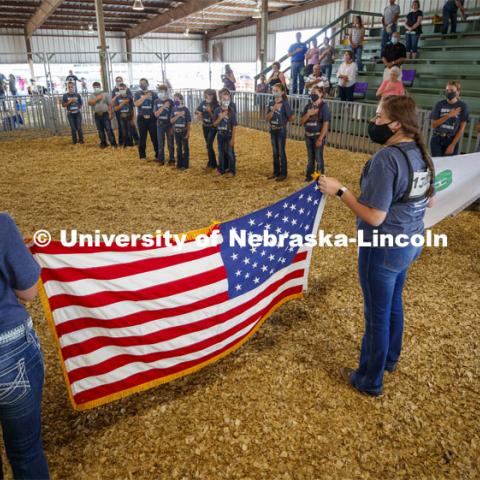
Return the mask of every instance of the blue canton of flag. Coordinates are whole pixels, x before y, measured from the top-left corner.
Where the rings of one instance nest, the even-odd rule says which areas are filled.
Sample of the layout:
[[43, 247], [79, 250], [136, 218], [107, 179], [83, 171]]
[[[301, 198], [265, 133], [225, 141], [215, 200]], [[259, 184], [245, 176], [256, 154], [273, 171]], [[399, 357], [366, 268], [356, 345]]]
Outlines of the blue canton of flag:
[[[223, 223], [219, 226], [223, 241], [221, 245], [221, 255], [227, 272], [229, 297], [234, 298], [256, 288], [278, 271], [290, 265], [298, 252], [300, 246], [291, 246], [289, 238], [285, 238], [283, 246], [279, 240], [281, 235], [300, 235], [305, 242], [305, 235], [316, 234], [313, 230], [318, 211], [321, 205], [322, 195], [316, 182], [312, 182], [308, 186], [286, 198], [270, 206], [235, 220]], [[233, 242], [231, 235], [236, 231], [238, 236], [242, 230], [246, 232], [246, 245], [242, 246], [237, 242]], [[249, 245], [248, 236], [253, 234], [262, 235], [262, 245], [258, 247]], [[265, 245], [263, 240], [265, 230], [276, 237], [277, 244], [272, 246]]]

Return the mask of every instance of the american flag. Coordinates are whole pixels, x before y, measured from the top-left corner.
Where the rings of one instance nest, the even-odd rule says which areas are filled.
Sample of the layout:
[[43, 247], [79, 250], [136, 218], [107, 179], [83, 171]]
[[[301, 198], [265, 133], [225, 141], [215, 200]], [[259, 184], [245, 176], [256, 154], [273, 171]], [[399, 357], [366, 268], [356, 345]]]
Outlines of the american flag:
[[270, 232], [278, 239], [282, 236], [317, 234], [324, 201], [315, 181], [303, 189], [272, 205], [235, 220], [217, 224], [204, 230], [210, 237], [215, 229], [221, 241], [218, 245], [201, 246], [192, 235], [182, 248], [165, 245], [149, 248], [134, 246], [67, 247], [55, 240], [46, 247], [33, 247], [32, 251], [41, 265], [42, 301], [57, 341], [70, 398], [75, 409], [82, 410], [97, 406], [191, 373], [223, 357], [243, 344], [261, 325], [272, 312], [287, 300], [299, 297], [306, 289], [312, 249], [305, 246], [293, 246], [289, 243], [255, 246], [233, 242], [233, 232], [247, 231], [249, 235]]

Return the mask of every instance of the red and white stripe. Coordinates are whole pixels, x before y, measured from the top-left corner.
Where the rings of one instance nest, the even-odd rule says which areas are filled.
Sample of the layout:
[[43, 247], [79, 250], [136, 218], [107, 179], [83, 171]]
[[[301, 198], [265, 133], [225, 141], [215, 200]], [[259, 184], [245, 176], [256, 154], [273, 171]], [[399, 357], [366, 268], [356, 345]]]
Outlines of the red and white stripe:
[[297, 254], [292, 264], [277, 272], [266, 282], [251, 291], [232, 299], [228, 299], [228, 282], [219, 247], [203, 247], [194, 242], [188, 242], [181, 251], [176, 247], [167, 246], [152, 249], [66, 248], [55, 242], [50, 247], [36, 250], [36, 256], [42, 267], [42, 279], [49, 302], [73, 399], [78, 406], [94, 401], [197, 367], [217, 357], [246, 338], [271, 309], [285, 298], [301, 293], [306, 287], [306, 275], [310, 258], [309, 252], [302, 250]]

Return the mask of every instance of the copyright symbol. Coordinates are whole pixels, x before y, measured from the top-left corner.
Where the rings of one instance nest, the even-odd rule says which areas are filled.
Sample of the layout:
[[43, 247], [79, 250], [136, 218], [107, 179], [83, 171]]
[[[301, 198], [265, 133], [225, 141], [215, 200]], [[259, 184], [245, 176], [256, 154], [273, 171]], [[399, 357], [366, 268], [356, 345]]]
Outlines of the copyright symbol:
[[48, 246], [51, 242], [51, 234], [46, 230], [39, 230], [34, 233], [33, 238], [33, 242], [36, 246], [40, 247], [44, 247]]

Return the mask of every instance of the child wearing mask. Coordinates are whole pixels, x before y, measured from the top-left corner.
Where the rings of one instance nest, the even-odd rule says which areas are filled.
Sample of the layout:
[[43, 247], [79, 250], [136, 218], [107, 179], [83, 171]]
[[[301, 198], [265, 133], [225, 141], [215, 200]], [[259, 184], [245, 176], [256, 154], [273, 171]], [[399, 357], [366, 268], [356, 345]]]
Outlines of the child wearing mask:
[[283, 84], [277, 83], [272, 87], [273, 100], [270, 101], [267, 114], [266, 119], [270, 126], [270, 131], [273, 154], [273, 174], [267, 179], [276, 179], [276, 181], [282, 181], [286, 179], [287, 175], [287, 163], [286, 148], [287, 128], [288, 122], [294, 118], [292, 110], [287, 99], [285, 88]]
[[75, 90], [75, 84], [72, 82], [68, 82], [67, 87], [68, 91], [62, 96], [62, 105], [67, 111], [67, 116], [71, 129], [72, 141], [73, 145], [77, 143], [77, 135], [79, 144], [84, 144], [82, 125], [82, 118], [81, 109], [83, 102], [82, 98]]
[[165, 164], [165, 158], [164, 147], [166, 141], [169, 154], [168, 166], [175, 166], [174, 145], [174, 135], [172, 125], [170, 121], [174, 105], [174, 101], [168, 97], [168, 87], [165, 85], [161, 85], [157, 88], [159, 97], [154, 104], [154, 114], [157, 119], [157, 130], [158, 152], [157, 160], [161, 166]]
[[93, 107], [95, 122], [100, 140], [100, 148], [107, 148], [107, 136], [111, 146], [116, 148], [117, 145], [111, 124], [111, 120], [113, 115], [112, 106], [112, 102], [110, 94], [104, 91], [103, 90], [99, 82], [95, 82], [92, 84], [94, 93], [89, 97], [88, 104]]
[[236, 158], [234, 150], [235, 140], [235, 132], [237, 124], [236, 111], [229, 92], [223, 88], [220, 98], [220, 105], [214, 110], [214, 120], [213, 124], [217, 129], [217, 136], [219, 160], [218, 175], [225, 175], [225, 177], [233, 177], [236, 173]]
[[208, 155], [208, 162], [206, 168], [208, 170], [217, 170], [217, 162], [214, 147], [214, 141], [217, 134], [217, 130], [213, 125], [214, 112], [219, 105], [218, 102], [215, 90], [211, 89], [206, 89], [204, 92], [204, 99], [196, 109], [195, 114], [199, 120], [202, 120], [203, 133], [206, 144]]
[[189, 138], [192, 118], [189, 110], [184, 103], [184, 96], [180, 93], [174, 93], [174, 105], [172, 113], [171, 122], [173, 126], [177, 153], [177, 168], [184, 170], [189, 167], [189, 144], [188, 140]]
[[140, 159], [146, 159], [146, 147], [147, 135], [150, 135], [150, 138], [155, 151], [155, 159], [158, 159], [158, 149], [157, 134], [156, 119], [153, 113], [153, 106], [157, 96], [155, 92], [149, 90], [149, 83], [147, 79], [143, 78], [140, 81], [140, 91], [135, 92], [134, 103], [137, 108], [137, 122], [139, 133], [139, 140], [138, 147]]
[[330, 117], [330, 111], [327, 105], [323, 100], [325, 92], [323, 87], [316, 86], [312, 88], [309, 102], [304, 109], [299, 123], [305, 128], [305, 139], [308, 157], [305, 181], [311, 181], [314, 171], [323, 174], [325, 173], [324, 160], [324, 146], [326, 142], [326, 135], [329, 127]]
[[119, 125], [119, 132], [122, 132], [120, 144], [125, 148], [133, 145], [131, 128], [130, 123], [134, 108], [133, 100], [126, 85], [123, 83], [119, 83], [115, 98], [113, 108], [118, 119]]

